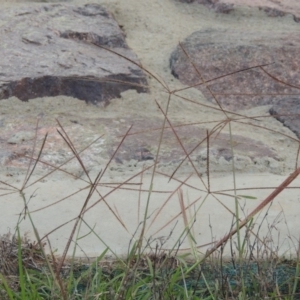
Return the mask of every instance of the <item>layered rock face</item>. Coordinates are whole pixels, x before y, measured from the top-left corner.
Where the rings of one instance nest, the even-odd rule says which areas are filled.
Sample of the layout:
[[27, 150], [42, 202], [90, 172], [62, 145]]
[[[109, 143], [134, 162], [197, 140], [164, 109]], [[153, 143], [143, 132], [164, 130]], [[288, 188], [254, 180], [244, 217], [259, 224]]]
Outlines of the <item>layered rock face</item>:
[[[138, 66], [139, 63], [136, 56], [127, 46], [124, 34], [111, 14], [102, 6], [95, 4], [88, 4], [80, 6], [60, 4], [46, 4], [39, 6], [29, 4], [25, 7], [1, 9], [0, 14], [2, 25], [0, 31], [1, 42], [0, 47], [0, 55], [4, 58], [0, 66], [0, 100], [15, 96], [24, 101], [38, 97], [64, 95], [75, 97], [87, 102], [107, 104], [110, 99], [120, 96], [120, 92], [130, 89], [135, 89], [139, 92], [145, 92], [147, 83], [145, 75]], [[115, 55], [115, 51], [121, 55]]]

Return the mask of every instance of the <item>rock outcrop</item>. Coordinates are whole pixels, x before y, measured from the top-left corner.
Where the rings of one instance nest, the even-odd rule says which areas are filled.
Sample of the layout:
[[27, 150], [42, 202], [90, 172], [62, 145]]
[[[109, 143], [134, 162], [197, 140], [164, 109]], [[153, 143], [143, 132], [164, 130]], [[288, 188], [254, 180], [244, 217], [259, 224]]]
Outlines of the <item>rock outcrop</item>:
[[298, 0], [278, 0], [274, 1], [264, 0], [179, 0], [182, 2], [191, 3], [195, 2], [204, 5], [209, 8], [214, 10], [215, 12], [222, 13], [228, 13], [232, 11], [239, 6], [246, 6], [251, 7], [255, 9], [263, 10], [267, 16], [272, 17], [282, 17], [288, 14], [292, 14], [295, 22], [300, 22], [300, 4]]
[[232, 4], [224, 3], [218, 0], [180, 0], [181, 2], [192, 3], [194, 2], [205, 5], [207, 7], [208, 7], [218, 13], [230, 13], [234, 8], [234, 4]]
[[224, 109], [237, 110], [261, 105], [274, 104], [294, 94], [299, 94], [300, 80], [300, 59], [299, 55], [300, 47], [300, 36], [294, 32], [254, 32], [239, 30], [232, 31], [226, 30], [203, 30], [194, 33], [181, 43], [171, 55], [170, 64], [173, 75], [187, 85], [199, 88], [209, 100], [216, 103], [214, 98], [202, 82], [201, 75], [206, 82], [208, 86]]
[[[70, 149], [57, 131], [59, 127], [55, 119], [58, 118], [78, 151], [80, 151], [97, 138], [102, 137], [79, 155], [87, 168], [91, 168], [105, 164], [113, 157], [113, 169], [122, 172], [130, 170], [135, 171], [140, 170], [144, 164], [151, 165], [155, 163], [157, 150], [161, 132], [160, 125], [163, 121], [161, 117], [151, 115], [132, 118], [124, 115], [112, 118], [108, 116], [99, 107], [87, 106], [84, 102], [64, 97], [58, 97], [52, 99], [31, 100], [27, 103], [19, 103], [18, 99], [3, 100], [0, 122], [0, 167], [5, 168], [11, 168], [27, 169], [34, 145], [36, 144], [35, 158], [47, 133], [47, 137], [40, 160], [44, 162], [38, 165], [42, 168], [65, 163], [72, 155]], [[232, 165], [231, 139], [233, 143], [235, 158], [236, 170], [281, 172], [284, 162], [281, 154], [266, 143], [247, 137], [235, 134], [232, 139], [228, 133], [220, 132], [215, 132], [210, 136], [209, 147], [209, 154], [210, 170], [220, 172], [231, 172]], [[179, 126], [175, 125], [176, 133], [194, 165], [201, 173], [205, 173], [207, 169], [207, 131], [199, 125]], [[160, 148], [160, 153], [157, 163], [158, 170], [172, 172], [180, 165], [179, 172], [190, 172], [194, 170], [171, 128], [166, 126]], [[37, 129], [35, 116], [40, 112], [45, 112], [41, 118]], [[132, 127], [122, 144], [120, 144], [126, 132], [132, 125]], [[69, 165], [77, 166], [76, 160], [72, 160]], [[75, 105], [71, 107], [75, 100]]]
[[[139, 119], [141, 120], [136, 119], [129, 136], [127, 136], [125, 140], [118, 150], [115, 156], [116, 162], [125, 166], [129, 163], [134, 163], [143, 162], [149, 160], [150, 164], [154, 163], [160, 134], [160, 130], [155, 130], [155, 125], [160, 124], [162, 120], [150, 118]], [[268, 166], [269, 169], [276, 172], [280, 169], [280, 163], [281, 159], [278, 155], [275, 149], [266, 144], [248, 137], [235, 135], [232, 142], [234, 148], [235, 162], [237, 170], [260, 170], [271, 162], [272, 166]], [[174, 127], [177, 135], [194, 164], [201, 172], [205, 173], [207, 166], [207, 134], [206, 130], [197, 126]], [[192, 170], [190, 162], [171, 129], [167, 127], [164, 132], [162, 141], [160, 154], [158, 158], [158, 167], [161, 168], [173, 166], [174, 169], [181, 164], [181, 170]], [[230, 171], [232, 167], [232, 161], [231, 142], [230, 135], [226, 133], [215, 133], [210, 136], [209, 143], [209, 158], [211, 171]], [[110, 129], [110, 136], [115, 136], [114, 140], [119, 140], [115, 137], [120, 133], [121, 129], [116, 126]], [[131, 120], [123, 118], [122, 126], [129, 128]], [[111, 149], [117, 149], [118, 143], [116, 142], [111, 145]], [[113, 151], [110, 151], [109, 157], [113, 156]], [[103, 119], [102, 123], [108, 122]]]
[[[137, 57], [127, 46], [124, 34], [111, 14], [98, 4], [88, 4], [81, 6], [62, 4], [44, 4], [42, 5], [30, 5], [13, 9], [1, 9], [0, 14], [1, 23], [0, 34], [1, 39], [0, 52], [2, 59], [0, 67], [0, 100], [15, 96], [24, 101], [38, 97], [64, 95], [75, 97], [87, 102], [107, 104], [111, 99], [119, 96], [122, 91], [129, 89], [135, 89], [139, 92], [147, 92], [147, 83], [145, 75], [139, 67]], [[108, 48], [108, 51], [100, 47]], [[119, 56], [112, 52], [118, 52]]]
[[291, 98], [284, 100], [280, 101], [270, 109], [270, 113], [279, 121], [283, 123], [283, 125], [290, 129], [290, 130], [296, 134], [299, 139], [300, 139], [300, 97], [296, 98], [297, 97], [291, 97]]

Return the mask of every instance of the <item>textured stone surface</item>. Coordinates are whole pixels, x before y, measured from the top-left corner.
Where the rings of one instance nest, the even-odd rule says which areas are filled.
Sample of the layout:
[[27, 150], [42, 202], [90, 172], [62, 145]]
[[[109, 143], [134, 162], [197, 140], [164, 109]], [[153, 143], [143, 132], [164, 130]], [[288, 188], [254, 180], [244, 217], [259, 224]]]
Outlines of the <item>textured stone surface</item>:
[[179, 0], [182, 2], [191, 3], [195, 2], [196, 3], [202, 4], [218, 13], [227, 13], [231, 12], [234, 8], [234, 4], [232, 4], [224, 3], [218, 0]]
[[[232, 31], [228, 30], [215, 30], [211, 29], [195, 32], [182, 42], [185, 53], [179, 45], [170, 57], [170, 64], [173, 75], [188, 85], [196, 85], [203, 92], [207, 99], [216, 102], [201, 82], [199, 71], [224, 109], [235, 110], [276, 103], [282, 99], [286, 99], [287, 95], [299, 94], [299, 90], [292, 85], [300, 87], [300, 59], [299, 55], [300, 49], [300, 39], [299, 34], [291, 32], [255, 32], [239, 30]], [[270, 64], [262, 68], [247, 69], [256, 66]], [[246, 70], [227, 76], [223, 76], [240, 70]], [[217, 80], [210, 80], [221, 77]], [[194, 70], [196, 66], [198, 72]]]
[[[151, 159], [151, 154], [143, 159], [137, 159], [138, 149], [147, 149], [152, 155], [152, 160], [157, 150], [160, 130], [155, 130], [155, 125], [162, 122], [158, 119], [154, 120], [150, 119], [144, 119], [136, 120], [130, 134], [126, 139], [116, 155], [120, 161], [125, 161], [130, 159], [143, 160]], [[191, 154], [191, 158], [196, 161], [202, 166], [206, 165], [207, 149], [206, 137], [207, 133], [205, 129], [202, 129], [197, 126], [184, 126], [175, 128], [177, 134], [184, 146], [187, 152]], [[233, 139], [233, 146], [236, 155], [249, 158], [250, 164], [254, 163], [255, 159], [267, 157], [279, 160], [275, 150], [261, 142], [243, 136], [235, 135]], [[161, 163], [178, 163], [186, 157], [184, 150], [180, 147], [177, 139], [171, 129], [167, 128], [164, 133], [163, 137], [161, 154], [159, 159]], [[230, 137], [229, 134], [224, 133], [214, 134], [210, 138], [209, 146], [210, 150], [210, 157], [212, 162], [216, 162], [222, 158], [228, 162], [232, 160]], [[121, 125], [129, 124], [125, 128], [129, 128], [130, 119]], [[114, 128], [111, 132], [120, 132], [120, 129]], [[116, 143], [113, 148], [115, 149], [117, 145]], [[203, 142], [199, 144], [202, 140]]]
[[293, 132], [297, 135], [298, 138], [300, 138], [300, 97], [293, 97], [291, 98], [286, 100], [280, 101], [270, 109], [270, 113], [278, 120], [283, 123], [283, 125], [287, 127]]
[[[155, 161], [161, 132], [162, 118], [152, 115], [136, 116], [133, 123], [132, 117], [111, 117], [99, 107], [95, 107], [63, 96], [61, 100], [31, 100], [27, 103], [16, 104], [18, 100], [14, 99], [0, 101], [0, 123], [0, 165], [5, 168], [14, 167], [23, 169], [28, 167], [29, 161], [35, 141], [35, 135], [37, 135], [35, 158], [47, 133], [47, 139], [40, 159], [50, 165], [62, 164], [71, 157], [72, 153], [56, 129], [61, 130], [54, 118], [58, 118], [78, 151], [82, 150], [96, 138], [101, 137], [97, 142], [79, 155], [88, 169], [105, 164], [113, 157], [112, 170], [117, 172], [136, 171], [145, 164], [152, 165]], [[273, 172], [280, 172], [282, 161], [281, 154], [266, 143], [236, 134], [233, 137], [233, 145], [235, 156], [236, 170], [269, 170]], [[207, 133], [205, 129], [198, 125], [183, 126], [174, 124], [176, 132], [183, 146], [189, 154], [194, 165], [200, 173], [205, 173], [207, 169], [207, 145], [206, 141]], [[190, 172], [194, 170], [188, 159], [183, 160], [186, 156], [172, 130], [167, 126], [164, 133], [157, 165], [158, 170], [172, 172], [180, 165], [179, 172]], [[230, 137], [228, 133], [219, 132], [219, 134], [215, 133], [210, 137], [209, 158], [211, 171], [226, 172], [232, 170], [232, 159]], [[69, 165], [69, 170], [81, 169], [74, 159]], [[35, 115], [40, 110], [44, 111], [37, 128]], [[8, 114], [7, 106], [12, 106], [15, 111], [15, 115]], [[120, 146], [121, 141], [124, 135], [132, 125], [131, 131]], [[47, 168], [47, 164], [39, 164], [39, 167]], [[77, 103], [71, 108], [72, 101]], [[4, 103], [11, 103], [5, 107]], [[30, 107], [27, 112], [26, 107]]]
[[145, 92], [146, 78], [139, 67], [115, 54], [95, 46], [99, 45], [109, 48], [138, 63], [137, 57], [127, 46], [124, 36], [117, 23], [109, 12], [101, 6], [96, 4], [88, 4], [79, 6], [64, 4], [45, 4], [40, 6], [34, 5], [29, 5], [21, 7], [1, 9], [0, 14], [1, 23], [0, 34], [1, 39], [0, 54], [2, 58], [0, 66], [0, 100], [14, 96], [24, 101], [38, 97], [63, 95], [72, 96], [88, 102], [96, 103], [103, 102], [107, 104], [109, 100], [119, 96], [122, 91], [132, 88], [140, 92]]
[[266, 15], [270, 17], [281, 17], [287, 14], [292, 14], [295, 22], [300, 22], [300, 2], [297, 0], [278, 0], [274, 1], [270, 0], [179, 0], [182, 2], [191, 3], [195, 2], [196, 3], [202, 4], [211, 9], [215, 10], [216, 12], [227, 13], [231, 12], [235, 8], [239, 6], [247, 6], [261, 10], [265, 11]]

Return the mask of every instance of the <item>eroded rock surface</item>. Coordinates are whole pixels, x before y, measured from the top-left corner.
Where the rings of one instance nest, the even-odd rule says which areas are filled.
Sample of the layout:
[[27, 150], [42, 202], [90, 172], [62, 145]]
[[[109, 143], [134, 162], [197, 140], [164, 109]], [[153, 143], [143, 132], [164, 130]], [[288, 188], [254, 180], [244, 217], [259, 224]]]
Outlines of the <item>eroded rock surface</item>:
[[[197, 169], [204, 173], [207, 171], [207, 131], [199, 126], [180, 126], [173, 129], [176, 131], [177, 138], [170, 126], [165, 129], [161, 145], [161, 149], [159, 157], [159, 167], [169, 166], [174, 169], [180, 165], [183, 170], [192, 169], [191, 164], [191, 160]], [[160, 124], [163, 120], [155, 119], [141, 119], [135, 121], [132, 129], [119, 149], [115, 157], [118, 163], [125, 164], [132, 159], [138, 162], [149, 160], [154, 162], [161, 130], [154, 125]], [[248, 169], [258, 169], [266, 167], [267, 161], [273, 161], [278, 169], [281, 160], [276, 151], [269, 146], [263, 143], [247, 137], [236, 135], [233, 138], [233, 145], [236, 162], [236, 167], [241, 170]], [[211, 171], [228, 171], [231, 169], [232, 157], [230, 136], [226, 133], [219, 133], [215, 132], [209, 136], [209, 158]], [[129, 118], [125, 127], [129, 128], [130, 120]], [[118, 144], [114, 142], [113, 149], [117, 148]], [[190, 160], [186, 157], [186, 153], [190, 155]], [[120, 131], [116, 127], [115, 132]], [[181, 142], [178, 141], [177, 136]]]
[[201, 76], [207, 82], [208, 86], [217, 98], [222, 107], [229, 110], [235, 110], [276, 103], [294, 94], [299, 94], [300, 80], [300, 58], [298, 54], [300, 50], [300, 39], [298, 33], [288, 32], [254, 32], [239, 30], [234, 31], [226, 30], [211, 30], [197, 31], [183, 41], [182, 46], [178, 46], [171, 56], [170, 63], [173, 75], [189, 86], [196, 85], [204, 94], [206, 98], [217, 104], [210, 92], [202, 83]]
[[278, 120], [283, 123], [283, 125], [290, 129], [290, 130], [296, 134], [299, 139], [300, 137], [300, 97], [296, 98], [297, 97], [290, 97], [292, 98], [282, 101], [280, 101], [270, 109], [270, 113]]
[[227, 13], [231, 12], [234, 8], [234, 4], [232, 4], [224, 3], [218, 0], [180, 0], [181, 2], [192, 3], [194, 2], [205, 5], [207, 7], [208, 7], [218, 13]]
[[300, 22], [300, 5], [299, 1], [295, 0], [278, 0], [274, 1], [270, 0], [179, 0], [182, 2], [191, 3], [195, 2], [196, 3], [202, 4], [211, 9], [217, 12], [223, 13], [227, 13], [231, 12], [235, 8], [239, 6], [246, 6], [265, 11], [266, 15], [270, 17], [281, 17], [287, 14], [292, 14], [295, 22]]
[[[140, 171], [144, 165], [151, 165], [155, 163], [163, 121], [161, 117], [148, 116], [132, 118], [124, 116], [112, 118], [108, 116], [101, 115], [100, 108], [83, 103], [76, 103], [76, 107], [69, 108], [72, 99], [65, 97], [59, 100], [31, 100], [16, 109], [18, 113], [13, 117], [8, 117], [9, 107], [15, 105], [17, 99], [12, 99], [13, 105], [8, 105], [9, 100], [3, 100], [0, 128], [0, 165], [4, 168], [16, 167], [21, 169], [28, 168], [34, 145], [36, 145], [33, 156], [37, 157], [47, 133], [47, 138], [40, 159], [43, 163], [38, 163], [38, 168], [46, 169], [66, 163], [73, 155], [69, 147], [57, 131], [64, 133], [55, 119], [57, 116], [78, 152], [87, 169], [104, 167], [112, 159], [109, 168], [114, 172]], [[170, 126], [166, 127], [160, 147], [157, 169], [164, 172], [171, 173], [179, 166], [179, 172], [193, 172], [195, 167], [202, 174], [207, 172], [207, 131], [199, 125], [188, 125], [184, 126], [174, 123], [174, 129], [179, 139], [180, 144]], [[254, 139], [235, 134], [232, 141], [235, 155], [235, 165], [237, 170], [281, 172], [284, 161], [279, 153], [269, 145]], [[209, 149], [209, 159], [210, 171], [229, 172], [232, 168], [232, 158], [230, 137], [228, 133], [216, 132], [210, 136]], [[69, 164], [68, 170], [72, 172], [81, 169], [74, 158]], [[37, 119], [32, 117], [33, 111], [37, 112], [43, 109], [44, 115], [40, 114], [40, 121], [37, 126]], [[96, 142], [86, 149], [89, 144], [99, 138]], [[185, 150], [189, 154], [190, 160], [186, 158]], [[122, 143], [123, 137], [130, 128], [130, 130]], [[27, 112], [26, 107], [31, 107]]]
[[88, 4], [80, 6], [61, 4], [44, 4], [39, 6], [35, 5], [28, 5], [24, 7], [1, 9], [0, 14], [1, 23], [0, 34], [1, 38], [0, 53], [2, 60], [0, 67], [0, 100], [15, 96], [24, 101], [38, 97], [63, 95], [72, 96], [87, 102], [107, 104], [111, 98], [119, 97], [121, 92], [128, 89], [135, 89], [139, 92], [146, 92], [146, 78], [138, 66], [115, 54], [97, 46], [103, 46], [119, 53], [138, 63], [137, 57], [127, 46], [124, 35], [111, 14], [101, 6], [96, 4]]

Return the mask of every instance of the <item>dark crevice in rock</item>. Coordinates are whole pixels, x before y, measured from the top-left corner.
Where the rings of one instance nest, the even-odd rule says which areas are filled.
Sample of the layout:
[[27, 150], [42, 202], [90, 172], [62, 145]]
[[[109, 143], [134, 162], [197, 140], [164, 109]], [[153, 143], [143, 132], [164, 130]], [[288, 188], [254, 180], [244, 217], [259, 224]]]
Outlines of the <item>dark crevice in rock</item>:
[[103, 82], [96, 78], [91, 78], [87, 79], [78, 77], [66, 77], [44, 76], [36, 78], [24, 78], [19, 81], [14, 81], [9, 83], [3, 84], [0, 90], [0, 98], [5, 99], [14, 96], [23, 101], [27, 101], [39, 97], [45, 97], [63, 95], [74, 97], [87, 102], [95, 104], [101, 102], [108, 104], [109, 100], [116, 97], [120, 97], [121, 92], [133, 88], [140, 92], [145, 92], [148, 90], [144, 87], [140, 87], [141, 83], [147, 84], [145, 79], [143, 83], [137, 78], [128, 78], [124, 77], [121, 75], [116, 75], [108, 76]]
[[290, 129], [293, 133], [295, 133], [298, 138], [300, 138], [300, 97], [293, 97], [288, 99], [280, 101], [269, 110], [270, 114], [272, 115], [280, 122], [286, 127]]
[[223, 3], [218, 0], [180, 0], [181, 2], [192, 3], [197, 2], [195, 3], [201, 4], [213, 10], [218, 13], [222, 13], [227, 14], [234, 10], [234, 6], [233, 4]]
[[60, 33], [60, 37], [77, 41], [84, 41], [84, 42], [98, 45], [105, 46], [112, 48], [117, 47], [124, 48], [128, 48], [128, 47], [124, 39], [124, 36], [121, 34], [113, 36], [99, 36], [93, 33], [89, 32], [77, 32], [70, 30]]
[[81, 7], [74, 9], [74, 13], [75, 12], [83, 16], [89, 16], [87, 17], [97, 16], [99, 15], [103, 17], [109, 18], [109, 14], [104, 10], [97, 4], [87, 4], [83, 7]]
[[265, 7], [259, 7], [259, 10], [263, 10], [267, 15], [269, 17], [282, 17], [286, 15], [287, 13], [281, 10], [275, 8]]

